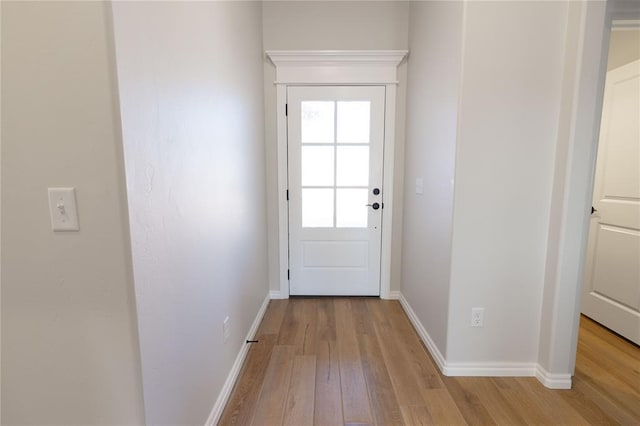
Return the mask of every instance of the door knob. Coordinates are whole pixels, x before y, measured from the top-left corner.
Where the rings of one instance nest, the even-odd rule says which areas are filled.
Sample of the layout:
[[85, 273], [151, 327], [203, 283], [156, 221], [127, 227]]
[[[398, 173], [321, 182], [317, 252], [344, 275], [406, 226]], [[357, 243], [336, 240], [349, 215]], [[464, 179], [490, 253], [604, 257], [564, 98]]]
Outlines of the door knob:
[[366, 204], [366, 206], [371, 206], [374, 210], [378, 210], [380, 208], [380, 204], [376, 202], [372, 204]]

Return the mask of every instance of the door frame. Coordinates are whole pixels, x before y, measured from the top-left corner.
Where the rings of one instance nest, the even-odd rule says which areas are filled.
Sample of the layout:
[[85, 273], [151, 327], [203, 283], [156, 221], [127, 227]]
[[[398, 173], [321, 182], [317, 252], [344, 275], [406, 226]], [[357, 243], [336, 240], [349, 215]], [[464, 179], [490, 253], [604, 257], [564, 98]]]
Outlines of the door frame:
[[383, 162], [383, 200], [385, 204], [382, 221], [380, 297], [384, 299], [395, 298], [391, 291], [391, 253], [393, 213], [393, 195], [395, 152], [396, 94], [398, 85], [397, 68], [409, 52], [405, 50], [371, 50], [363, 51], [341, 50], [315, 50], [297, 51], [267, 51], [266, 55], [276, 67], [276, 92], [277, 142], [278, 229], [279, 253], [278, 271], [279, 291], [270, 293], [272, 298], [289, 298], [288, 270], [289, 266], [289, 229], [287, 191], [288, 187], [287, 134], [287, 118], [286, 114], [287, 90], [288, 86], [313, 86], [368, 85], [385, 87], [385, 112]]
[[570, 101], [564, 117], [568, 123], [568, 135], [563, 141], [559, 141], [566, 153], [556, 168], [553, 199], [558, 209], [552, 208], [550, 219], [552, 224], [549, 235], [540, 332], [537, 377], [546, 386], [552, 388], [570, 388], [575, 368], [589, 225], [604, 88], [610, 34], [614, 21], [631, 21], [640, 19], [640, 3], [626, 0], [569, 2], [568, 31], [575, 31], [577, 40], [567, 40], [576, 46], [575, 60], [569, 63], [565, 74], [573, 84], [570, 90]]

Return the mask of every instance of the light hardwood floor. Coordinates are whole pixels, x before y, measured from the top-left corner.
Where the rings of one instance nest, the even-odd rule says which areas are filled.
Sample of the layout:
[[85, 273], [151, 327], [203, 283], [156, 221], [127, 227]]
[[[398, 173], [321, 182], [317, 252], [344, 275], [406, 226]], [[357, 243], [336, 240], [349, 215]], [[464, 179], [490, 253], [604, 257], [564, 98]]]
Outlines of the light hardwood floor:
[[640, 349], [585, 317], [581, 321], [576, 373], [572, 390], [548, 390], [534, 378], [504, 378], [448, 377], [441, 375], [397, 301], [386, 301], [375, 298], [293, 298], [271, 301], [257, 334], [258, 343], [252, 344], [242, 371], [220, 421], [219, 425], [427, 425], [502, 424], [509, 425], [532, 424], [613, 424], [640, 425]]

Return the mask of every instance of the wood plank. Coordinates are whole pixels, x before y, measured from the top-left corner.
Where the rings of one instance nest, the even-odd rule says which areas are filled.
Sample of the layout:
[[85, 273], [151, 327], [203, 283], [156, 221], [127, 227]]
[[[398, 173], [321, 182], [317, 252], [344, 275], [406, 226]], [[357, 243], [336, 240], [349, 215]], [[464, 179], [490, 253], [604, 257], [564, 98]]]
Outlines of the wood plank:
[[581, 355], [600, 365], [605, 370], [627, 385], [640, 397], [640, 348], [637, 352], [636, 356], [631, 355], [620, 350], [615, 350], [616, 346], [599, 338], [597, 334], [589, 330], [585, 330], [581, 332], [579, 345]]
[[303, 341], [304, 335], [302, 330], [303, 312], [303, 300], [299, 298], [291, 298], [286, 308], [277, 341], [277, 345], [296, 346], [299, 350], [297, 350], [297, 354], [302, 354]]
[[368, 392], [376, 424], [381, 425], [402, 425], [402, 417], [394, 389], [388, 374], [385, 362], [377, 341], [377, 337], [366, 334], [358, 334], [357, 337], [362, 359], [363, 370], [365, 377]]
[[337, 345], [336, 341], [324, 340], [318, 343], [318, 351], [316, 369], [316, 383], [314, 424], [321, 426], [329, 426], [343, 423], [342, 401], [342, 397], [339, 368], [339, 358]]
[[587, 398], [596, 406], [609, 417], [613, 419], [617, 424], [628, 425], [640, 424], [640, 420], [625, 410], [620, 409], [616, 402], [610, 398], [610, 397], [607, 393], [595, 388], [589, 380], [584, 378], [581, 374], [576, 374], [574, 377], [572, 382], [574, 391], [583, 394]]
[[312, 425], [314, 417], [315, 384], [316, 368], [316, 359], [315, 355], [307, 355], [305, 356], [296, 356], [294, 360], [293, 365], [285, 414], [284, 425], [299, 426]]
[[446, 389], [428, 389], [422, 392], [425, 404], [433, 420], [436, 425], [468, 425], [464, 418], [457, 405]]
[[476, 395], [462, 387], [457, 377], [442, 377], [443, 382], [451, 397], [454, 401], [460, 412], [468, 424], [473, 425], [493, 425], [495, 422], [485, 407]]
[[637, 418], [640, 423], [640, 400], [630, 387], [605, 370], [602, 369], [601, 365], [591, 360], [583, 353], [579, 351], [576, 364], [576, 373], [581, 375], [584, 380], [591, 384], [594, 389], [606, 394], [607, 398], [614, 402], [618, 409], [625, 412], [633, 418]]
[[258, 329], [256, 335], [263, 334], [277, 334], [279, 333], [289, 301], [288, 299], [281, 299], [279, 300], [272, 300], [270, 301], [264, 316]]
[[296, 348], [293, 346], [280, 346], [276, 345], [273, 350], [269, 364], [266, 371], [256, 409], [251, 424], [256, 426], [277, 425], [281, 425], [284, 418], [285, 405], [288, 393], [291, 375]]
[[582, 336], [583, 331], [591, 332], [604, 342], [611, 344], [617, 352], [621, 352], [640, 360], [640, 346], [637, 345], [624, 338], [584, 315], [581, 315], [580, 322], [580, 339]]
[[514, 425], [526, 423], [523, 418], [519, 413], [523, 407], [511, 404], [498, 389], [493, 382], [484, 377], [459, 377], [458, 381], [463, 389], [476, 395], [480, 402], [487, 410], [494, 421], [498, 424]]
[[513, 377], [505, 378], [500, 378], [492, 378], [491, 381], [495, 384], [497, 389], [510, 406], [517, 408], [520, 415], [526, 424], [538, 425], [541, 424], [554, 424], [554, 419], [545, 412], [545, 407], [539, 405]]
[[219, 422], [222, 425], [246, 425], [250, 424], [257, 403], [261, 388], [276, 340], [277, 335], [273, 334], [265, 334], [257, 336], [259, 343], [251, 344], [244, 364], [238, 379]]
[[526, 391], [527, 395], [530, 395], [552, 418], [554, 423], [563, 424], [569, 424], [574, 425], [587, 424], [586, 420], [567, 403], [561, 397], [560, 399], [555, 391], [545, 388], [537, 379], [533, 378], [520, 377], [515, 379]]
[[333, 299], [327, 298], [322, 298], [317, 301], [318, 314], [317, 339], [327, 341], [337, 341], [336, 330], [336, 323]]
[[[420, 363], [408, 354], [403, 348], [407, 343], [396, 338], [396, 334], [389, 321], [387, 321], [380, 304], [372, 303], [369, 306], [379, 344], [394, 388], [399, 402], [404, 405], [411, 406], [420, 406], [424, 404], [422, 396], [422, 390], [432, 387], [425, 381], [419, 380], [419, 375], [416, 374], [416, 370], [420, 370]], [[426, 353], [423, 356], [426, 362]]]
[[[361, 334], [373, 336], [375, 332], [373, 325], [373, 319], [368, 311], [367, 304], [368, 298], [351, 298], [349, 301], [351, 305], [351, 309], [353, 314], [354, 326], [356, 334], [361, 335]], [[375, 301], [380, 299], [371, 299]]]
[[317, 328], [317, 305], [315, 299], [291, 298], [285, 313], [278, 339], [277, 344], [283, 345], [296, 346], [296, 355], [315, 355], [315, 351]]
[[398, 341], [403, 343], [400, 346], [409, 367], [413, 372], [421, 388], [433, 389], [444, 388], [440, 372], [428, 351], [417, 334], [401, 306], [399, 302], [395, 301], [382, 301], [386, 303], [380, 304], [380, 309], [389, 320], [394, 333], [397, 337]]
[[[593, 414], [598, 417], [602, 413], [607, 416], [622, 424], [640, 424], [640, 415], [634, 408], [640, 407], [640, 397], [637, 390], [637, 378], [640, 373], [640, 347], [612, 332], [605, 327], [583, 315], [580, 320], [580, 331], [575, 375], [573, 381], [573, 390], [582, 395], [592, 403], [591, 407], [597, 406], [601, 411]], [[615, 385], [620, 382], [631, 389], [632, 394], [620, 389]], [[610, 360], [615, 360], [619, 365], [611, 366]], [[565, 400], [570, 396], [565, 394]], [[633, 379], [631, 384], [628, 379]]]
[[337, 326], [337, 337], [343, 405], [343, 414], [345, 423], [373, 423], [373, 417], [368, 397], [367, 388], [364, 376], [358, 344], [356, 338], [351, 307], [348, 299], [335, 299], [334, 306]]
[[576, 377], [573, 378], [573, 390], [560, 390], [556, 392], [583, 417], [589, 424], [606, 425], [615, 425], [619, 424], [614, 418], [601, 409], [599, 405], [587, 397], [579, 388], [576, 384]]
[[301, 328], [303, 329], [302, 350], [302, 355], [316, 355], [318, 323], [318, 299], [308, 299], [303, 301], [302, 323]]
[[436, 424], [428, 410], [425, 405], [401, 405], [401, 411], [402, 415], [405, 425], [414, 426], [419, 426], [434, 425]]

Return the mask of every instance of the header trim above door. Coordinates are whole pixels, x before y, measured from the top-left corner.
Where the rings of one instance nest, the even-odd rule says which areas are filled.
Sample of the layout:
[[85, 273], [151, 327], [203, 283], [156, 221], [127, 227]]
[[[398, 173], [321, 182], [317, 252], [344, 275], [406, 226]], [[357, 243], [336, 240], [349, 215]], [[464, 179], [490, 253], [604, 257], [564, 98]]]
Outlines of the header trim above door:
[[367, 84], [397, 84], [397, 68], [409, 52], [405, 50], [377, 50], [365, 51], [320, 50], [316, 51], [267, 51], [266, 55], [276, 67], [276, 79], [275, 84], [302, 84], [306, 85], [329, 84], [348, 84], [352, 85]]
[[393, 214], [393, 192], [395, 156], [395, 135], [397, 68], [409, 52], [405, 50], [391, 50], [349, 51], [323, 50], [297, 51], [267, 51], [266, 55], [276, 67], [277, 121], [278, 201], [278, 263], [270, 266], [278, 269], [278, 283], [271, 283], [271, 288], [278, 287], [278, 291], [271, 291], [271, 298], [289, 298], [288, 263], [288, 255], [287, 162], [287, 118], [286, 113], [287, 87], [297, 85], [378, 85], [386, 87], [385, 112], [383, 183], [384, 191], [384, 211], [382, 225], [381, 263], [380, 280], [380, 294], [383, 299], [392, 298], [391, 285], [391, 253]]

